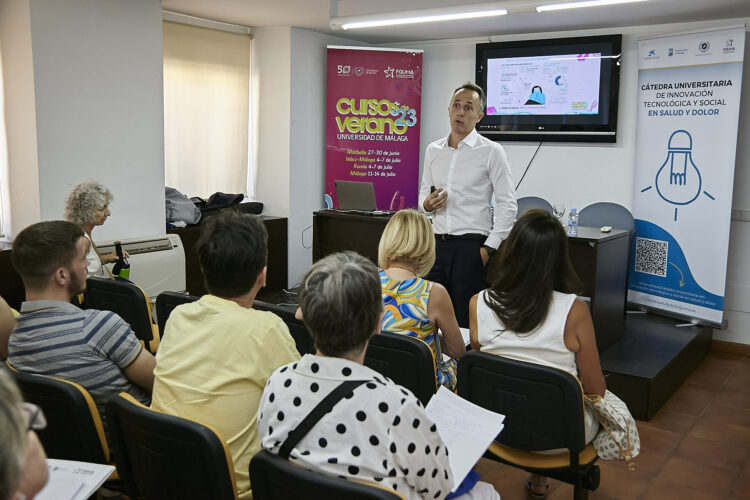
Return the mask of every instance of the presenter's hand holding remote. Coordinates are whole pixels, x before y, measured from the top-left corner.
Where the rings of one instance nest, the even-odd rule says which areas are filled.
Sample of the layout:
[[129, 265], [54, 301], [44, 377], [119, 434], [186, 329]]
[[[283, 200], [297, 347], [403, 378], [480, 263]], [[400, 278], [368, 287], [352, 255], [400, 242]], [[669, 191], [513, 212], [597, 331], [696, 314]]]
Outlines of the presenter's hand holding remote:
[[447, 199], [448, 193], [441, 188], [438, 188], [430, 193], [425, 199], [423, 206], [425, 210], [429, 212], [433, 212], [445, 206]]

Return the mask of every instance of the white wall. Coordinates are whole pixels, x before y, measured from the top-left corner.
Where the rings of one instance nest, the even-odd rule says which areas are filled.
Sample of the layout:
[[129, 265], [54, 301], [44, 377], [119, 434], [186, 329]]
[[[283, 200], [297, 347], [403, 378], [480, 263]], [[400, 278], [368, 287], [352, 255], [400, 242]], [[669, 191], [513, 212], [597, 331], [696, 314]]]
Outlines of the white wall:
[[258, 128], [258, 144], [256, 155], [255, 199], [264, 203], [263, 215], [289, 217], [290, 152], [291, 148], [290, 123], [291, 96], [291, 27], [254, 28], [251, 60], [255, 99]]
[[293, 28], [291, 32], [291, 125], [290, 132], [292, 143], [290, 167], [289, 244], [289, 285], [297, 284], [312, 263], [312, 213], [323, 208], [323, 198], [325, 175], [325, 133], [326, 75], [326, 45], [361, 46], [365, 44], [302, 29]]
[[[636, 133], [637, 71], [637, 39], [641, 36], [673, 33], [750, 22], [750, 18], [732, 20], [568, 32], [528, 34], [515, 37], [503, 37], [501, 40], [563, 37], [623, 32], [623, 61], [620, 92], [617, 143], [612, 145], [580, 144], [543, 144], [518, 190], [518, 196], [538, 195], [552, 202], [563, 202], [568, 207], [582, 208], [597, 201], [611, 201], [632, 208], [633, 180]], [[474, 81], [475, 44], [487, 42], [487, 38], [446, 41], [433, 41], [388, 45], [424, 49], [424, 67], [421, 136], [421, 154], [429, 142], [448, 133], [447, 106], [452, 89], [464, 81]], [[750, 252], [750, 223], [734, 219], [731, 226], [725, 309], [728, 329], [723, 331], [715, 330], [714, 338], [750, 345]], [[744, 67], [733, 205], [734, 210], [750, 211], [750, 145], [750, 120], [742, 110], [750, 109], [750, 63], [746, 62]], [[505, 147], [516, 183], [521, 177], [538, 143], [506, 143]], [[750, 37], [746, 37], [746, 55], [750, 54]]]
[[[62, 219], [64, 200], [72, 187], [86, 179], [95, 179], [108, 186], [114, 196], [110, 221], [94, 233], [95, 240], [164, 234], [163, 107], [161, 24], [161, 3], [157, 0], [23, 0], [7, 0], [3, 4], [24, 4], [29, 12], [28, 17], [21, 15], [20, 7], [8, 21], [21, 37], [30, 31], [33, 72], [33, 99], [24, 99], [21, 110], [13, 115], [7, 130], [16, 128], [20, 115], [25, 113], [36, 118], [36, 162], [31, 153], [18, 158], [13, 154], [20, 143], [33, 144], [33, 133], [25, 129], [23, 141], [9, 138], [12, 212], [20, 223], [13, 222], [14, 233], [34, 220]], [[13, 90], [6, 87], [6, 103], [16, 104]], [[30, 203], [38, 203], [35, 210], [26, 211]], [[12, 175], [21, 168], [25, 176]], [[34, 187], [35, 173], [38, 177], [38, 189]], [[3, 37], [15, 35], [6, 32], [4, 24]]]

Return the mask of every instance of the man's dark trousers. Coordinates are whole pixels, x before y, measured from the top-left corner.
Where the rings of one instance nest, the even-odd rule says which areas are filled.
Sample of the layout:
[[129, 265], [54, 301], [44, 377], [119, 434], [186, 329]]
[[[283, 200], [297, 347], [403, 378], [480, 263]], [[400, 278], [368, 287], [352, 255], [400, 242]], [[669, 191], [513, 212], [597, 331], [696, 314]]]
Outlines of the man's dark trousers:
[[486, 269], [482, 262], [480, 249], [486, 237], [480, 234], [456, 235], [436, 235], [436, 258], [435, 263], [425, 279], [437, 282], [445, 286], [451, 298], [458, 323], [460, 327], [468, 328], [468, 311], [469, 301], [473, 295], [487, 287], [485, 283]]

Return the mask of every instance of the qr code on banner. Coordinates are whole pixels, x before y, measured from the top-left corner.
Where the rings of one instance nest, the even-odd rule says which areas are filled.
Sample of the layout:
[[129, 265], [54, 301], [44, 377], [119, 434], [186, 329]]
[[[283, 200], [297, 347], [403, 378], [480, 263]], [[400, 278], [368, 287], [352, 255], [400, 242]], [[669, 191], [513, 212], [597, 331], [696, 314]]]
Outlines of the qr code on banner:
[[636, 238], [635, 271], [663, 277], [667, 276], [668, 250], [668, 242], [644, 238]]

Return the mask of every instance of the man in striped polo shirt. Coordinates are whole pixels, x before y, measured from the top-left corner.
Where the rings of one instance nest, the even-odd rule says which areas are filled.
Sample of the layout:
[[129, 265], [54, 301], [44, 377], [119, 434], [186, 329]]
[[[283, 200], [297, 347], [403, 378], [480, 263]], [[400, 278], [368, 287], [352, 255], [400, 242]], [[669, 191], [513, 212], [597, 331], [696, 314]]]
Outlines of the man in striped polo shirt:
[[9, 361], [17, 370], [60, 378], [76, 382], [88, 390], [101, 410], [108, 399], [122, 391], [129, 393], [145, 404], [150, 403], [150, 392], [153, 386], [155, 361], [153, 355], [141, 346], [128, 324], [112, 311], [82, 310], [70, 302], [72, 297], [84, 290], [86, 285], [89, 243], [80, 227], [67, 221], [47, 221], [31, 225], [19, 233], [13, 242], [12, 262], [23, 281], [26, 291], [26, 298], [9, 341]]

